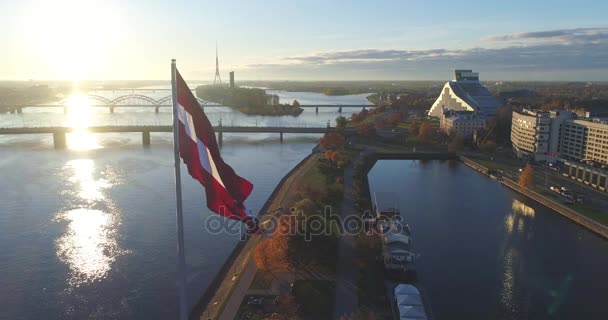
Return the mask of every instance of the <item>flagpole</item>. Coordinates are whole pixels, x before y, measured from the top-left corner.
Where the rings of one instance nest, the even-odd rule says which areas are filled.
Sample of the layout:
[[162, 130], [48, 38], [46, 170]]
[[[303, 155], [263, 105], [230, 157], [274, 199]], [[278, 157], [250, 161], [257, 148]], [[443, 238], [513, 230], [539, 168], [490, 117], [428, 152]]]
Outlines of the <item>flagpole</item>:
[[186, 267], [184, 241], [183, 214], [182, 203], [181, 180], [180, 165], [179, 146], [178, 111], [176, 73], [176, 60], [172, 59], [171, 67], [172, 81], [173, 120], [173, 135], [174, 161], [176, 192], [176, 212], [177, 234], [178, 271], [179, 293], [179, 297], [180, 301], [179, 306], [180, 320], [187, 320], [189, 316], [187, 299], [186, 276]]

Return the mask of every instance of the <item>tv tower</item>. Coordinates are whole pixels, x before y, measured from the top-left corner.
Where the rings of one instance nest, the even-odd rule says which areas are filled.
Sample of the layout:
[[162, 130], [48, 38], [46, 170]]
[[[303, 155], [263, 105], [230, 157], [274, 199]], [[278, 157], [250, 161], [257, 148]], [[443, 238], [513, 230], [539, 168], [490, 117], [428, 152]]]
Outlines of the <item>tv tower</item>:
[[220, 74], [219, 69], [218, 51], [217, 46], [217, 41], [216, 44], [216, 70], [214, 80], [214, 84], [220, 84], [222, 83]]

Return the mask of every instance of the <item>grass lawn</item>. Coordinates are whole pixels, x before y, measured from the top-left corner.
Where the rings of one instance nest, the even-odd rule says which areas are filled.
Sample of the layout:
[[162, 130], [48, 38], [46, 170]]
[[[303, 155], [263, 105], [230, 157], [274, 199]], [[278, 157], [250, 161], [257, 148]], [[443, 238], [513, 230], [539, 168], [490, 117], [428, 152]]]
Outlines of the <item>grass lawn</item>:
[[326, 177], [320, 172], [318, 163], [312, 166], [311, 166], [309, 170], [304, 173], [300, 185], [303, 186], [307, 186], [319, 188], [324, 188], [326, 185]]
[[333, 281], [311, 280], [299, 280], [294, 283], [292, 291], [296, 301], [300, 306], [300, 310], [299, 312], [302, 317], [312, 319], [332, 319], [335, 290], [335, 284]]

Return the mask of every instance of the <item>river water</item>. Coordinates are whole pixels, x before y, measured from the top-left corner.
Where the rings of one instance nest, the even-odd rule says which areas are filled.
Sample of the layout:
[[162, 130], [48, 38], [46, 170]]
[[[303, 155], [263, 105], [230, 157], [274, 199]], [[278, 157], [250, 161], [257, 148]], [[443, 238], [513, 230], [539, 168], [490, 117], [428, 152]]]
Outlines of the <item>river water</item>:
[[[68, 150], [54, 150], [51, 135], [0, 136], [0, 270], [0, 319], [173, 319], [177, 313], [175, 208], [172, 142], [172, 134], [152, 133], [151, 148], [142, 148], [140, 134], [93, 134], [86, 131], [87, 126], [121, 124], [171, 124], [171, 109], [162, 107], [158, 115], [150, 108], [117, 108], [113, 115], [106, 108], [83, 108], [85, 98], [76, 95], [70, 102], [70, 111], [64, 116], [62, 108], [25, 108], [22, 114], [0, 114], [0, 127], [40, 126], [63, 125], [79, 128], [77, 132], [68, 135]], [[222, 149], [223, 158], [242, 176], [250, 180], [256, 186], [246, 205], [255, 212], [260, 209], [283, 175], [307, 155], [318, 141], [319, 135], [286, 134], [282, 145], [277, 134], [225, 134]], [[206, 208], [203, 188], [186, 174], [182, 176], [189, 293], [191, 306], [200, 297], [238, 240], [238, 236], [223, 234], [210, 236], [204, 229], [204, 219], [211, 214]], [[324, 126], [338, 116], [337, 109], [321, 109], [317, 115], [313, 109], [307, 109], [298, 117], [247, 116], [224, 107], [206, 109], [207, 115], [215, 125], [221, 119], [224, 124], [247, 125]], [[282, 96], [286, 102], [296, 98], [305, 103], [366, 104], [365, 95], [330, 97], [313, 93], [274, 92]], [[94, 92], [110, 99], [124, 93]], [[346, 116], [361, 110], [345, 108], [342, 114]], [[148, 93], [157, 100], [168, 93]]]
[[427, 293], [436, 319], [608, 319], [607, 296], [608, 242], [556, 213], [504, 187], [458, 162], [440, 161], [415, 161], [387, 160], [378, 162], [369, 173], [370, 188], [390, 207], [397, 206], [412, 229], [414, 248], [420, 255], [417, 265], [419, 285]]

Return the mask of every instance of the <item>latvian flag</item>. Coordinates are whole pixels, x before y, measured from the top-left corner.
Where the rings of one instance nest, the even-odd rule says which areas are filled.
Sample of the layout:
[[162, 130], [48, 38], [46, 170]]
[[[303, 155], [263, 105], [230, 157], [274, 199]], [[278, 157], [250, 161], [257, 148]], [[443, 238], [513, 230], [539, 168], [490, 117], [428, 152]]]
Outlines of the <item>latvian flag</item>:
[[257, 225], [254, 218], [244, 205], [244, 200], [252, 193], [253, 185], [249, 181], [237, 175], [233, 169], [223, 161], [217, 144], [213, 127], [191, 91], [176, 69], [176, 78], [179, 139], [179, 153], [187, 167], [190, 175], [205, 187], [208, 208], [219, 215], [244, 222], [250, 227], [250, 231], [258, 232]]

